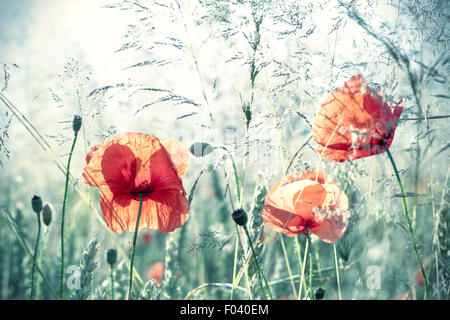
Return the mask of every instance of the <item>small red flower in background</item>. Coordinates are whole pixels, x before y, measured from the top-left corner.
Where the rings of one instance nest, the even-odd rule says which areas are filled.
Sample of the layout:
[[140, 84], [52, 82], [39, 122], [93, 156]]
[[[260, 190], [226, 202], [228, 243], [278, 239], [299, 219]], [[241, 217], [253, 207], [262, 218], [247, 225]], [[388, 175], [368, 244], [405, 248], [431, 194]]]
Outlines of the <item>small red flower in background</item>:
[[[418, 286], [424, 286], [425, 283], [423, 275], [420, 269], [420, 268], [416, 270], [415, 279], [416, 282]], [[423, 266], [425, 269], [428, 268], [429, 265], [432, 259], [429, 257], [424, 261]]]
[[343, 88], [338, 88], [328, 96], [320, 108], [316, 116], [312, 127], [314, 140], [319, 144], [317, 151], [323, 157], [330, 160], [341, 162], [371, 156], [385, 151], [382, 142], [383, 140], [388, 148], [392, 142], [399, 118], [403, 110], [401, 101], [394, 106], [389, 106], [379, 94], [370, 90], [361, 75], [355, 75], [344, 84]]
[[151, 267], [147, 274], [148, 280], [154, 280], [160, 284], [162, 280], [164, 272], [164, 263], [162, 262], [157, 262]]
[[420, 270], [416, 273], [415, 278], [417, 285], [422, 286], [424, 286], [424, 278], [422, 273]]
[[344, 192], [330, 179], [323, 173], [309, 171], [289, 176], [283, 180], [274, 185], [267, 196], [265, 204], [261, 214], [264, 221], [274, 230], [290, 236], [305, 234], [306, 228], [324, 241], [329, 243], [337, 241], [344, 233], [346, 229], [349, 214], [348, 209], [348, 200]]
[[392, 300], [408, 300], [409, 296], [409, 291], [405, 292], [405, 293], [394, 297]]
[[[175, 164], [171, 161], [171, 155], [156, 137], [140, 133], [124, 133], [93, 147], [86, 157], [86, 164], [83, 174], [84, 181], [89, 185], [100, 188], [100, 203], [104, 219], [111, 230], [120, 233], [125, 230], [134, 231], [137, 219], [141, 194], [143, 195], [142, 214], [139, 225], [139, 230], [145, 227], [149, 228], [158, 229], [163, 232], [170, 232], [182, 226], [188, 218], [188, 203], [184, 189]], [[184, 168], [180, 169], [184, 173], [187, 167], [187, 163]], [[178, 159], [178, 155], [174, 153], [174, 158]], [[178, 165], [182, 166], [181, 161]]]
[[143, 243], [145, 244], [149, 244], [151, 242], [152, 238], [152, 237], [151, 233], [147, 231], [147, 232], [142, 233], [141, 238]]

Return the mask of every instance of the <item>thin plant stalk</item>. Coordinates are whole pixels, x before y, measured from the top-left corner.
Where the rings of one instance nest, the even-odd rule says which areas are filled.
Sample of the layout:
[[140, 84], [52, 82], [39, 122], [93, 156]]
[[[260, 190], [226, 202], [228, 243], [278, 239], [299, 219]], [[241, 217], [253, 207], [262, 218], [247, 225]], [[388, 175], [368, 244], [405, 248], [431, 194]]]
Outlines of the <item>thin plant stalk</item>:
[[[48, 227], [44, 233], [43, 238], [41, 242], [39, 253], [38, 266], [40, 268], [42, 268], [42, 262], [43, 254], [45, 247], [45, 243], [47, 238], [48, 232]], [[41, 279], [40, 274], [37, 275], [36, 292], [35, 300], [39, 300], [40, 296], [40, 285]]]
[[134, 264], [135, 249], [136, 245], [138, 231], [142, 210], [143, 196], [145, 196], [141, 193], [138, 195], [140, 196], [140, 200], [138, 214], [135, 230], [134, 235], [132, 250], [131, 257], [130, 261], [131, 261], [129, 280], [128, 297], [129, 301], [131, 299], [132, 287], [133, 274]]
[[[309, 241], [306, 242], [306, 243], [304, 255], [302, 266], [301, 278], [300, 283], [298, 294], [298, 299], [301, 299], [301, 293], [303, 286], [304, 281], [305, 283], [305, 276], [304, 278], [305, 273], [306, 261], [307, 255], [309, 248]], [[305, 291], [306, 289], [306, 282], [305, 284]], [[306, 294], [305, 295], [306, 297]]]
[[281, 244], [283, 251], [283, 253], [285, 260], [289, 276], [291, 280], [292, 281], [290, 281], [295, 300], [296, 299], [297, 301], [297, 294], [294, 281], [292, 277], [292, 272], [290, 266], [289, 260], [285, 244], [282, 233], [280, 236]]
[[110, 268], [110, 284], [111, 296], [111, 300], [115, 300], [114, 293], [114, 269], [112, 265]]
[[313, 137], [314, 136], [310, 136], [301, 146], [296, 152], [291, 159], [285, 171], [285, 176], [287, 175], [294, 162], [294, 161], [298, 155], [309, 142]]
[[341, 300], [342, 300], [341, 292], [340, 281], [339, 270], [338, 266], [337, 253], [336, 249], [336, 245], [335, 242], [333, 246], [334, 250], [334, 255], [336, 271], [337, 282], [338, 290], [338, 299]]
[[235, 251], [234, 255], [233, 274], [233, 284], [231, 290], [231, 298], [229, 299], [233, 300], [234, 296], [234, 292], [237, 286], [237, 282], [235, 286], [236, 275], [237, 265], [238, 256], [239, 240], [239, 235], [240, 234], [236, 233]]
[[421, 259], [418, 250], [411, 221], [408, 210], [403, 185], [397, 168], [395, 162], [389, 149], [383, 140], [382, 144], [385, 149], [387, 153], [394, 170], [401, 192], [403, 205], [406, 219], [408, 224], [409, 232], [410, 237], [417, 261], [421, 270], [422, 275], [424, 279], [425, 289], [425, 299], [428, 300], [428, 281]]
[[[299, 240], [297, 235], [295, 238], [295, 241], [297, 253], [299, 264], [300, 269], [300, 273], [302, 273], [303, 268], [303, 264], [301, 258], [301, 253]], [[297, 297], [297, 295], [295, 295], [296, 299], [300, 299], [301, 294], [300, 290]], [[306, 284], [304, 288], [305, 296], [306, 294]], [[291, 284], [293, 280], [294, 280], [292, 276], [291, 278]], [[307, 245], [305, 249], [307, 250]], [[303, 280], [304, 282], [304, 279]]]
[[73, 153], [75, 146], [77, 140], [78, 132], [74, 131], [74, 137], [71, 149], [68, 160], [66, 174], [65, 189], [64, 194], [62, 211], [61, 226], [61, 258], [60, 281], [60, 300], [64, 299], [63, 298], [64, 285], [64, 224], [66, 205], [67, 195], [69, 182], [70, 170], [70, 166]]
[[252, 253], [258, 272], [260, 285], [264, 298], [267, 299], [263, 285], [263, 280], [265, 284], [270, 298], [272, 301], [273, 297], [271, 291], [266, 278], [262, 271], [255, 252], [248, 229], [246, 225], [243, 225], [244, 229], [249, 242], [249, 243]]
[[312, 283], [313, 270], [312, 247], [310, 235], [310, 231], [309, 233], [308, 228], [306, 225], [306, 233], [307, 239], [309, 243], [309, 262], [310, 266], [309, 285], [309, 295], [311, 300], [313, 300]]
[[34, 253], [33, 258], [33, 262], [31, 278], [31, 286], [30, 299], [33, 300], [34, 286], [34, 279], [36, 264], [36, 258], [39, 246], [40, 237], [41, 229], [40, 213], [37, 213], [38, 225], [38, 231], [36, 240]]
[[232, 163], [233, 170], [236, 186], [236, 193], [238, 200], [239, 205], [241, 203], [241, 199], [240, 184], [237, 169], [234, 159], [234, 158], [230, 151], [225, 147], [221, 146], [218, 146], [213, 148], [214, 149], [221, 149], [227, 152], [229, 156]]

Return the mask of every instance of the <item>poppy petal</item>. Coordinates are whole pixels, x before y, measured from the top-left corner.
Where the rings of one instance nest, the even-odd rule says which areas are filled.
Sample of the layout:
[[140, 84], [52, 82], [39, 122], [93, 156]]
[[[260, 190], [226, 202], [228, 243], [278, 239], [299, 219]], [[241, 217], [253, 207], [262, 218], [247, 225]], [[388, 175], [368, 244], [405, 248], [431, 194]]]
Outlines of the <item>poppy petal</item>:
[[184, 191], [183, 187], [182, 182], [172, 161], [169, 154], [165, 148], [161, 148], [151, 156], [150, 161], [151, 173], [151, 177], [152, 185], [156, 185], [158, 190], [169, 190], [171, 189], [182, 190]]
[[170, 154], [172, 160], [176, 167], [179, 177], [183, 178], [186, 172], [189, 165], [189, 151], [180, 141], [173, 139], [168, 139], [163, 141], [162, 140], [162, 144]]
[[[346, 229], [349, 215], [348, 206], [348, 200], [344, 192], [335, 184], [327, 184], [323, 186], [326, 191], [326, 197], [321, 209], [322, 215], [321, 220], [316, 227], [311, 228], [311, 232], [315, 234], [325, 242], [331, 243], [336, 241], [342, 237]], [[321, 216], [318, 213], [316, 217]]]
[[[150, 198], [143, 200], [142, 207], [141, 217], [138, 229], [147, 228], [158, 229], [163, 232], [170, 232], [182, 226], [188, 220], [188, 202], [186, 198], [180, 191], [174, 190], [170, 190], [161, 193], [155, 192]], [[128, 197], [121, 196], [115, 197], [109, 189], [104, 189], [100, 195], [100, 201], [103, 217], [110, 229], [117, 233], [121, 233], [126, 230], [134, 232], [135, 230], [137, 218], [139, 210], [139, 201]]]
[[111, 191], [114, 195], [124, 194], [128, 194], [134, 186], [135, 177], [138, 170], [140, 160], [136, 158], [130, 148], [124, 145], [116, 144], [112, 144], [105, 149], [102, 157], [101, 164], [104, 180]]

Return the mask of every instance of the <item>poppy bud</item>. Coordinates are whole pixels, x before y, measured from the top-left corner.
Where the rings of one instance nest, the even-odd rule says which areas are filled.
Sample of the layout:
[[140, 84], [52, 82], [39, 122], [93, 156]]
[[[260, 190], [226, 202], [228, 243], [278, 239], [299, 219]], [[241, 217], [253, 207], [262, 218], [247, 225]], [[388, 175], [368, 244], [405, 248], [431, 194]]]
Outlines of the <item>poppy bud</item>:
[[108, 264], [112, 267], [113, 267], [117, 260], [117, 251], [114, 249], [110, 249], [106, 251], [106, 260]]
[[201, 157], [205, 156], [209, 154], [213, 151], [213, 147], [209, 144], [204, 142], [195, 142], [195, 143], [191, 145], [189, 149], [192, 154], [196, 157]]
[[246, 213], [243, 209], [236, 209], [232, 214], [232, 218], [236, 224], [237, 224], [241, 226], [247, 225], [246, 224], [248, 220], [248, 217]]
[[52, 208], [51, 204], [47, 203], [46, 203], [43, 208], [42, 211], [42, 215], [43, 223], [47, 226], [49, 226], [52, 220]]
[[74, 132], [76, 133], [80, 130], [82, 123], [82, 118], [80, 116], [76, 115], [75, 115], [73, 119], [72, 126]]
[[35, 195], [32, 199], [31, 202], [32, 208], [35, 213], [39, 214], [41, 211], [43, 207], [43, 205], [42, 201], [40, 197]]
[[316, 300], [320, 300], [324, 297], [325, 291], [324, 289], [320, 288], [319, 288], [315, 290], [314, 295]]

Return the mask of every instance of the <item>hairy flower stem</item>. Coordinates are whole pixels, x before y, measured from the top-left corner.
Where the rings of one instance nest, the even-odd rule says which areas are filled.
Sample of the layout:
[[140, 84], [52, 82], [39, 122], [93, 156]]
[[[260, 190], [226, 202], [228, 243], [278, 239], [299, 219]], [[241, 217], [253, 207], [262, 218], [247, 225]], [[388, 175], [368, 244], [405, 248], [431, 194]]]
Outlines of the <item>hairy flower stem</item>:
[[132, 290], [132, 286], [133, 272], [134, 262], [135, 250], [137, 238], [138, 231], [142, 210], [143, 196], [145, 196], [141, 193], [138, 195], [140, 196], [140, 200], [138, 214], [135, 230], [134, 235], [132, 250], [131, 257], [130, 261], [131, 261], [130, 271], [129, 278], [128, 299], [129, 300], [131, 300], [132, 296], [131, 297]]
[[[233, 273], [233, 285], [231, 289], [231, 295], [230, 299], [233, 300], [234, 298], [234, 292], [237, 285], [237, 283], [235, 286], [236, 274], [238, 257], [239, 239], [239, 237], [238, 230], [236, 233], [235, 249], [234, 254]], [[237, 225], [236, 224], [236, 229], [237, 229]]]
[[[45, 244], [48, 234], [48, 227], [44, 233], [42, 241], [39, 242], [41, 243], [40, 245], [38, 262], [38, 266], [41, 270], [42, 266], [42, 261]], [[36, 292], [35, 299], [38, 300], [39, 300], [40, 294], [40, 287], [41, 277], [39, 273], [38, 272], [37, 279], [36, 288]]]
[[30, 299], [33, 300], [34, 283], [34, 279], [36, 263], [36, 258], [38, 250], [39, 243], [41, 230], [41, 224], [40, 213], [37, 213], [38, 225], [38, 231], [36, 240], [34, 253], [33, 258], [33, 262], [31, 278], [31, 286]]
[[[301, 297], [301, 293], [303, 286], [304, 283], [305, 285], [305, 289], [304, 289], [306, 292], [305, 274], [306, 261], [307, 255], [309, 248], [309, 241], [306, 241], [306, 243], [304, 255], [302, 266], [301, 274], [300, 283], [298, 294], [298, 298], [300, 301]], [[306, 298], [306, 294], [305, 292], [305, 296]]]
[[110, 268], [110, 285], [111, 289], [110, 287], [111, 293], [111, 300], [115, 300], [114, 295], [114, 269], [112, 265]]
[[63, 298], [64, 278], [64, 223], [65, 215], [66, 203], [68, 188], [70, 173], [70, 167], [72, 156], [75, 146], [77, 139], [78, 134], [79, 133], [75, 132], [73, 141], [71, 149], [68, 160], [66, 174], [65, 189], [64, 194], [62, 211], [61, 228], [61, 258], [60, 281], [60, 300], [64, 299]]
[[236, 194], [238, 199], [238, 203], [241, 204], [241, 196], [239, 179], [236, 165], [234, 159], [234, 158], [230, 151], [226, 148], [222, 146], [217, 146], [219, 147], [215, 147], [212, 149], [221, 149], [227, 152], [230, 159], [232, 163], [233, 170], [236, 186]]
[[[297, 235], [295, 238], [295, 242], [298, 260], [299, 262], [299, 268], [300, 274], [303, 274], [304, 270], [304, 269], [301, 257], [301, 252], [300, 247], [299, 238]], [[301, 296], [301, 291], [299, 291], [298, 295], [293, 295], [298, 298], [295, 298], [299, 300], [300, 300]], [[303, 288], [306, 295], [306, 284], [304, 288]], [[308, 248], [306, 244], [305, 249], [305, 253], [307, 249]], [[302, 278], [301, 281], [304, 282], [304, 278]], [[300, 284], [299, 288], [303, 287]], [[294, 279], [291, 279], [291, 283], [293, 280]]]
[[398, 170], [396, 166], [395, 162], [389, 149], [383, 140], [382, 144], [386, 151], [393, 167], [400, 189], [402, 197], [405, 215], [408, 225], [411, 242], [416, 255], [417, 261], [421, 270], [422, 275], [424, 279], [425, 289], [425, 299], [428, 300], [428, 281], [421, 259], [418, 250], [415, 238], [411, 220], [408, 212], [405, 194]]
[[334, 250], [334, 255], [336, 271], [337, 284], [338, 288], [338, 299], [341, 300], [342, 300], [341, 290], [340, 281], [340, 277], [339, 273], [338, 262], [336, 249], [336, 245], [334, 242], [333, 246]]
[[312, 250], [312, 246], [311, 242], [310, 233], [308, 230], [308, 226], [306, 226], [306, 234], [307, 240], [309, 244], [309, 263], [310, 267], [309, 284], [309, 295], [311, 300], [315, 299], [314, 298], [314, 294], [312, 288], [312, 283], [313, 269]]
[[287, 252], [285, 244], [282, 233], [280, 236], [280, 240], [283, 252], [289, 277], [290, 277], [290, 281], [291, 285], [295, 300], [297, 300], [297, 294], [294, 281], [293, 278], [291, 269]]
[[267, 290], [267, 291], [271, 300], [273, 300], [273, 297], [269, 286], [267, 280], [262, 271], [256, 255], [250, 235], [248, 229], [246, 225], [243, 225], [250, 246], [255, 263], [257, 267], [259, 278], [259, 283], [261, 288], [261, 292], [265, 298], [263, 299], [267, 299], [263, 285], [263, 280], [266, 286]]
[[310, 136], [301, 146], [296, 152], [290, 161], [290, 164], [289, 162], [288, 166], [285, 171], [285, 177], [288, 174], [289, 170], [293, 164], [294, 162], [294, 161], [300, 152], [309, 142], [313, 137], [314, 136]]

